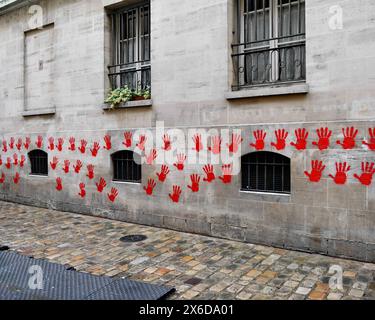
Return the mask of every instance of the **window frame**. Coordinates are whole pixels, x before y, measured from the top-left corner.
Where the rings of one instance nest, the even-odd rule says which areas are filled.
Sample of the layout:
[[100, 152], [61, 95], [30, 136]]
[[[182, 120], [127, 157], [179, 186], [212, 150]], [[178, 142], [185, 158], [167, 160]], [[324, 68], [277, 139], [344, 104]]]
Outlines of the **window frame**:
[[[36, 149], [29, 151], [27, 155], [28, 155], [30, 166], [30, 171], [29, 175], [33, 176], [42, 177], [47, 177], [50, 175], [49, 174], [48, 153], [43, 150], [39, 149]], [[40, 156], [36, 156], [38, 157], [33, 156], [34, 153], [44, 154], [42, 155], [45, 156], [45, 167], [43, 172], [34, 172], [33, 169], [35, 164], [34, 159], [37, 158], [43, 158]]]
[[[134, 159], [135, 154], [139, 156], [139, 160], [141, 160], [141, 156], [135, 152], [131, 150], [120, 150], [111, 154], [112, 177], [112, 181], [118, 183], [122, 183], [141, 184], [142, 182], [142, 165], [137, 163]], [[132, 169], [132, 176], [136, 175], [137, 176], [135, 177], [140, 179], [136, 179], [126, 178], [126, 176], [123, 180], [118, 174], [118, 171], [116, 171], [116, 162], [120, 162], [118, 161], [124, 161], [128, 162], [132, 161], [132, 165], [136, 167]], [[127, 155], [127, 159], [115, 159], [116, 155]], [[138, 171], [134, 173], [134, 170]], [[124, 171], [124, 167], [122, 170]]]

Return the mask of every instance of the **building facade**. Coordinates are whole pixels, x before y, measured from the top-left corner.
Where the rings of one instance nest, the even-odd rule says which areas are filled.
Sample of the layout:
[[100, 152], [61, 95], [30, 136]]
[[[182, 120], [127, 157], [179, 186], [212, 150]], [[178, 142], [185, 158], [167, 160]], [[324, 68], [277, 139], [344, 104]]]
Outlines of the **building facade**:
[[[162, 0], [139, 1], [135, 0], [68, 0], [22, 1], [0, 1], [0, 164], [0, 199], [224, 238], [375, 262], [375, 184], [372, 180], [375, 157], [375, 1], [311, 0]], [[126, 85], [133, 91], [152, 92], [149, 96], [119, 104], [113, 109], [104, 102], [109, 91]], [[195, 163], [190, 158], [207, 153], [207, 158]], [[176, 143], [175, 135], [184, 133], [184, 138]], [[168, 163], [160, 158], [167, 154], [172, 158]], [[145, 159], [141, 165], [136, 157]], [[153, 160], [153, 148], [158, 155]]]

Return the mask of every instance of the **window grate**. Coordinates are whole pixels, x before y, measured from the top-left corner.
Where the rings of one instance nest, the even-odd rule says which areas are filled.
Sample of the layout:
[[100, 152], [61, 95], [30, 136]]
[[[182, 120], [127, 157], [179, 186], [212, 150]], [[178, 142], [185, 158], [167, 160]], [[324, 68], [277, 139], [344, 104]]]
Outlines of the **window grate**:
[[48, 176], [48, 154], [45, 152], [41, 150], [34, 150], [30, 152], [29, 152], [28, 156], [29, 156], [31, 168], [31, 174], [36, 175]]
[[241, 188], [245, 191], [268, 192], [289, 194], [291, 189], [291, 183], [290, 159], [282, 155], [270, 152], [255, 152], [243, 156], [241, 160], [242, 178]]
[[113, 180], [116, 181], [128, 182], [141, 183], [141, 173], [140, 156], [132, 151], [124, 150], [126, 151], [119, 151], [112, 155], [112, 159], [114, 176]]

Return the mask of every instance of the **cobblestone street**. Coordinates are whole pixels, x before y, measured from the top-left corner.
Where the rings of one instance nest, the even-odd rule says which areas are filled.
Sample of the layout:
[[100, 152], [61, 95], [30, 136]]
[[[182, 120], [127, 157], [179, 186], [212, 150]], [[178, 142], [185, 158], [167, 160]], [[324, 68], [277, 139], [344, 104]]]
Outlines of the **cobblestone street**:
[[[120, 277], [127, 277], [136, 280], [175, 287], [177, 291], [168, 299], [311, 299], [315, 300], [332, 299], [375, 299], [375, 264], [364, 263], [304, 253], [201, 236], [81, 215], [0, 202], [0, 246], [8, 246], [19, 253], [37, 258], [44, 258], [56, 263], [67, 264], [81, 271], [93, 274]], [[343, 268], [343, 290], [331, 290], [328, 284], [330, 278], [329, 270], [334, 264]], [[123, 235], [139, 234], [147, 236], [146, 241], [135, 243], [124, 243], [119, 240]]]

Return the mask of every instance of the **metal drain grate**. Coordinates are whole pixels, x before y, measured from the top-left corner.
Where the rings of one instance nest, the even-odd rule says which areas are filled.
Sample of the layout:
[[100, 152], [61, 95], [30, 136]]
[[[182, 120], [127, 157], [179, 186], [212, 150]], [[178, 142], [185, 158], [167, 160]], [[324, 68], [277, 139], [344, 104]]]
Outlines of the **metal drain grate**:
[[120, 241], [130, 243], [135, 242], [139, 242], [143, 241], [147, 239], [147, 237], [143, 235], [128, 235], [121, 238], [120, 237]]
[[10, 248], [7, 246], [0, 246], [0, 251], [8, 251]]

